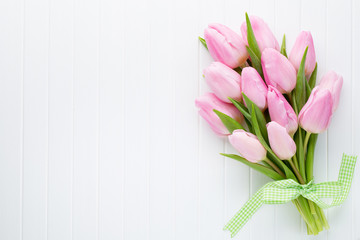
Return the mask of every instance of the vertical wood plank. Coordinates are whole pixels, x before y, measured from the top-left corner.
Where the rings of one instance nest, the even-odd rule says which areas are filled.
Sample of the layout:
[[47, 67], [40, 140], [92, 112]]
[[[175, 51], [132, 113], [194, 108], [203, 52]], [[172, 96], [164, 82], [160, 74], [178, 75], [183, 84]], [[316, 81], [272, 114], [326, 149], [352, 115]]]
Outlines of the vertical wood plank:
[[[225, 158], [218, 154], [224, 152], [225, 140], [227, 139], [218, 136], [213, 132], [204, 119], [200, 118], [199, 133], [200, 140], [199, 141], [199, 239], [220, 239], [224, 237], [226, 233], [222, 230], [224, 223], [224, 190]], [[225, 6], [223, 1], [201, 1], [200, 6], [200, 35], [203, 36], [203, 32], [209, 23], [224, 23]], [[203, 70], [207, 67], [214, 61], [206, 49], [200, 44], [199, 74], [198, 78], [200, 90], [199, 95], [202, 95], [210, 91], [203, 77]]]
[[[280, 0], [275, 0], [274, 5], [275, 3], [274, 14], [275, 18], [274, 23], [274, 33], [277, 38], [281, 47], [282, 38], [284, 34], [286, 35], [287, 53], [289, 55], [296, 38], [300, 31], [300, 23], [301, 1], [299, 0], [292, 1]], [[301, 222], [303, 221], [300, 215], [295, 206], [291, 201], [289, 203], [276, 206], [276, 239], [303, 239], [304, 234], [301, 230]]]
[[74, 93], [74, 176], [73, 201], [73, 239], [98, 239], [98, 157], [99, 152], [98, 148], [99, 126], [99, 0], [76, 0], [74, 13], [75, 17], [74, 37], [75, 43], [75, 58], [74, 62], [75, 66]]
[[[339, 106], [332, 119], [331, 125], [328, 131], [328, 174], [329, 180], [333, 180], [337, 179], [341, 158], [343, 152], [351, 153], [352, 139], [352, 93], [352, 73], [351, 62], [352, 56], [351, 41], [352, 37], [351, 28], [351, 1], [340, 2], [332, 0], [327, 2], [327, 69], [331, 69], [337, 72], [343, 76], [344, 80], [341, 98]], [[328, 239], [351, 239], [352, 233], [352, 222], [351, 215], [353, 210], [351, 206], [352, 192], [349, 196], [345, 203], [339, 208], [333, 208], [329, 209], [329, 222], [331, 229], [328, 234]]]
[[[360, 2], [353, 0], [352, 3], [352, 69], [352, 111], [353, 115], [352, 124], [353, 129], [352, 134], [353, 143], [352, 144], [352, 154], [359, 155], [360, 137], [360, 127], [358, 123], [360, 122], [360, 103], [358, 98], [358, 94], [360, 91], [360, 84], [358, 80], [360, 77], [360, 71], [359, 67], [360, 61], [360, 49], [359, 45], [360, 37], [360, 18], [359, 14], [357, 14], [360, 10]], [[352, 205], [353, 209], [352, 214], [352, 224], [353, 232], [352, 239], [360, 239], [360, 228], [358, 227], [360, 224], [360, 179], [359, 169], [358, 164], [354, 177], [353, 184], [351, 190], [353, 192]]]
[[72, 175], [73, 153], [73, 53], [73, 0], [65, 0], [63, 1], [50, 1], [50, 24], [49, 67], [49, 156], [48, 219], [48, 239], [61, 240], [71, 239], [72, 233], [71, 219], [72, 209]]
[[[222, 226], [225, 225], [249, 198], [250, 182], [250, 169], [245, 165], [232, 159], [225, 158], [225, 174], [224, 205], [225, 209], [224, 218]], [[226, 0], [225, 4], [224, 23], [240, 35], [240, 26], [245, 20], [245, 12], [249, 10], [250, 3], [248, 1]], [[250, 239], [251, 234], [250, 229], [247, 224], [236, 236], [237, 239]], [[225, 151], [229, 153], [236, 153], [236, 152], [226, 138], [225, 143]], [[230, 238], [229, 232], [225, 232], [225, 240]]]
[[171, 49], [173, 58], [172, 63], [172, 71], [174, 84], [172, 93], [174, 102], [173, 119], [174, 135], [173, 142], [174, 146], [175, 168], [175, 239], [179, 240], [186, 239], [192, 240], [199, 239], [199, 227], [199, 184], [198, 179], [199, 163], [198, 140], [199, 142], [198, 118], [196, 109], [193, 102], [198, 95], [198, 47], [199, 45], [197, 37], [199, 34], [198, 27], [199, 1], [183, 0], [185, 1], [174, 1], [172, 8], [173, 17], [172, 18], [174, 32], [173, 33], [173, 45]]
[[48, 1], [45, 0], [25, 1], [25, 30], [24, 63], [24, 154], [23, 177], [23, 240], [37, 239], [41, 240], [47, 238], [47, 203], [48, 171], [48, 62], [49, 32], [49, 8]]
[[23, 1], [0, 1], [0, 32], [4, 33], [0, 39], [0, 111], [2, 115], [0, 122], [0, 191], [3, 197], [0, 198], [0, 238], [5, 239], [20, 239], [22, 230], [21, 225], [22, 203], [21, 199], [22, 193], [22, 169], [23, 117], [22, 113], [23, 107], [22, 102], [23, 72], [23, 6]]
[[149, 134], [150, 130], [149, 117], [149, 88], [150, 84], [149, 79], [149, 14], [148, 7], [149, 1], [145, 0], [139, 1], [126, 1], [125, 8], [125, 41], [125, 58], [124, 79], [126, 79], [125, 90], [125, 179], [124, 202], [124, 219], [126, 219], [124, 233], [124, 239], [130, 240], [141, 239], [147, 239], [149, 235], [149, 142], [150, 138]]
[[100, 108], [99, 163], [99, 239], [106, 240], [123, 239], [123, 226], [124, 222], [123, 215], [124, 157], [124, 82], [125, 80], [123, 76], [124, 70], [124, 28], [123, 13], [124, 1], [110, 0], [105, 0], [100, 3], [100, 54]]
[[157, 15], [150, 15], [149, 58], [149, 110], [149, 159], [150, 163], [149, 168], [149, 182], [150, 186], [149, 193], [149, 219], [150, 223], [149, 230], [149, 239], [158, 240], [174, 239], [175, 215], [174, 200], [175, 190], [174, 147], [173, 143], [174, 135], [173, 125], [174, 105], [173, 93], [174, 83], [174, 78], [171, 61], [174, 57], [171, 49], [173, 38], [173, 22], [170, 18], [172, 13], [172, 2], [165, 0], [154, 0], [149, 8], [151, 13], [157, 11]]

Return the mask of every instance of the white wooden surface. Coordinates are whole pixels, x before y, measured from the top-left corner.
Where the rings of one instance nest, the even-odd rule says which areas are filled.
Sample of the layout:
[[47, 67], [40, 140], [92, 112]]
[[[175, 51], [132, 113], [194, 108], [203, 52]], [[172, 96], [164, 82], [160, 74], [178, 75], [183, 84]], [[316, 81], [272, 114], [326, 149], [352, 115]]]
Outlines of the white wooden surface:
[[[320, 136], [316, 153], [315, 173], [317, 182], [336, 179], [342, 152], [359, 154], [360, 136], [360, 103], [358, 96], [360, 89], [360, 2], [355, 0], [249, 0], [172, 0], [1, 0], [0, 8], [0, 240], [96, 240], [137, 240], [141, 239], [158, 240], [208, 240], [229, 239], [229, 234], [222, 231], [223, 225], [259, 187], [269, 180], [239, 163], [219, 156], [219, 152], [234, 152], [225, 140], [217, 138], [206, 124], [197, 114], [193, 99], [208, 90], [202, 78], [202, 71], [212, 60], [197, 39], [209, 22], [219, 22], [227, 24], [238, 31], [246, 11], [264, 18], [279, 39], [286, 33], [289, 51], [300, 29], [311, 30], [315, 41], [320, 76], [331, 68], [344, 76], [344, 85], [340, 105], [329, 130]], [[327, 211], [331, 229], [315, 238], [306, 236], [305, 228], [294, 206], [290, 204], [275, 206], [264, 206], [239, 233], [235, 239], [360, 239], [360, 176], [357, 170], [351, 195], [344, 205]]]

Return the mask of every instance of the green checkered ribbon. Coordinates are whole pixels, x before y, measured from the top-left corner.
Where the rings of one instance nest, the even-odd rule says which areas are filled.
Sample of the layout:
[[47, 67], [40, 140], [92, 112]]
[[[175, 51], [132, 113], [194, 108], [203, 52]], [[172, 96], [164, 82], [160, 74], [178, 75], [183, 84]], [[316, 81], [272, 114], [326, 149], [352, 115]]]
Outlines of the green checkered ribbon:
[[[343, 156], [339, 173], [338, 181], [333, 181], [316, 184], [312, 181], [305, 185], [301, 185], [293, 180], [291, 179], [281, 180], [267, 183], [250, 198], [246, 203], [225, 226], [223, 230], [229, 230], [231, 233], [231, 237], [234, 237], [238, 232], [259, 208], [264, 204], [283, 204], [299, 197], [300, 195], [316, 203], [319, 207], [323, 209], [342, 204], [347, 197], [349, 193], [354, 172], [357, 156], [350, 156], [343, 154]], [[332, 203], [328, 204], [321, 199], [324, 198], [332, 198]]]

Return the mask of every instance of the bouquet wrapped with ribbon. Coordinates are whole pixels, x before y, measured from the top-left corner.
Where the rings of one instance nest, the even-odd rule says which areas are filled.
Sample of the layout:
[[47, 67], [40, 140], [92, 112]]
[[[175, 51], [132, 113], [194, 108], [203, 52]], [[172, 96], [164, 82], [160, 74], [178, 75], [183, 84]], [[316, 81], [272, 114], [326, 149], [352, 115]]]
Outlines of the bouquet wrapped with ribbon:
[[[323, 230], [329, 228], [323, 209], [339, 205], [346, 199], [350, 189], [356, 161], [356, 156], [343, 155], [339, 173], [338, 181], [319, 183], [315, 183], [313, 174], [314, 152], [318, 134], [324, 132], [328, 127], [339, 103], [343, 79], [340, 75], [332, 71], [325, 74], [316, 87], [317, 65], [313, 40], [310, 32], [303, 31], [299, 34], [289, 55], [286, 50], [285, 35], [280, 46], [267, 24], [260, 18], [255, 16], [249, 17], [246, 13], [246, 20], [241, 27], [241, 36], [226, 26], [219, 24], [211, 24], [204, 30], [204, 38], [199, 38], [215, 61], [204, 70], [204, 77], [211, 91], [200, 97], [195, 102], [201, 116], [206, 120], [217, 135], [226, 137], [239, 154], [221, 154], [227, 157], [237, 160], [275, 180], [265, 185], [253, 195], [226, 225], [224, 229], [230, 231], [232, 237], [241, 229], [262, 204], [279, 204], [292, 201], [306, 223], [308, 234], [316, 235]], [[329, 204], [323, 199], [333, 199]]]

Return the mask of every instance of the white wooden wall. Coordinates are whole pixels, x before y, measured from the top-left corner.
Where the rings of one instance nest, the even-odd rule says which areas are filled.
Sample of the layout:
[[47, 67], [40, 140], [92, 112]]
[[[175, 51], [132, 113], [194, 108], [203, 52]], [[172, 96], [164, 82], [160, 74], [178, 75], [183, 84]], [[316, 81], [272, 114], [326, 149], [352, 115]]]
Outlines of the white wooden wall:
[[[360, 102], [358, 98], [360, 90], [360, 1], [354, 0], [177, 0], [0, 0], [0, 240], [113, 240], [210, 240], [229, 239], [229, 234], [222, 231], [223, 225], [268, 179], [235, 161], [221, 157], [218, 152], [234, 152], [226, 141], [217, 137], [197, 114], [193, 99], [207, 90], [201, 72], [212, 60], [197, 39], [209, 22], [219, 22], [227, 24], [238, 31], [246, 11], [264, 18], [279, 39], [286, 33], [290, 49], [300, 29], [311, 30], [315, 41], [320, 76], [332, 69], [344, 75], [344, 85], [340, 105], [329, 130], [319, 137], [315, 165], [316, 181], [336, 180], [342, 152], [359, 154], [360, 136]], [[287, 204], [276, 206], [263, 206], [237, 236], [236, 239], [285, 239], [316, 239], [306, 236], [305, 228], [294, 206]], [[316, 240], [360, 239], [360, 169], [358, 168], [350, 197], [343, 206], [326, 211], [332, 230], [320, 234]]]

